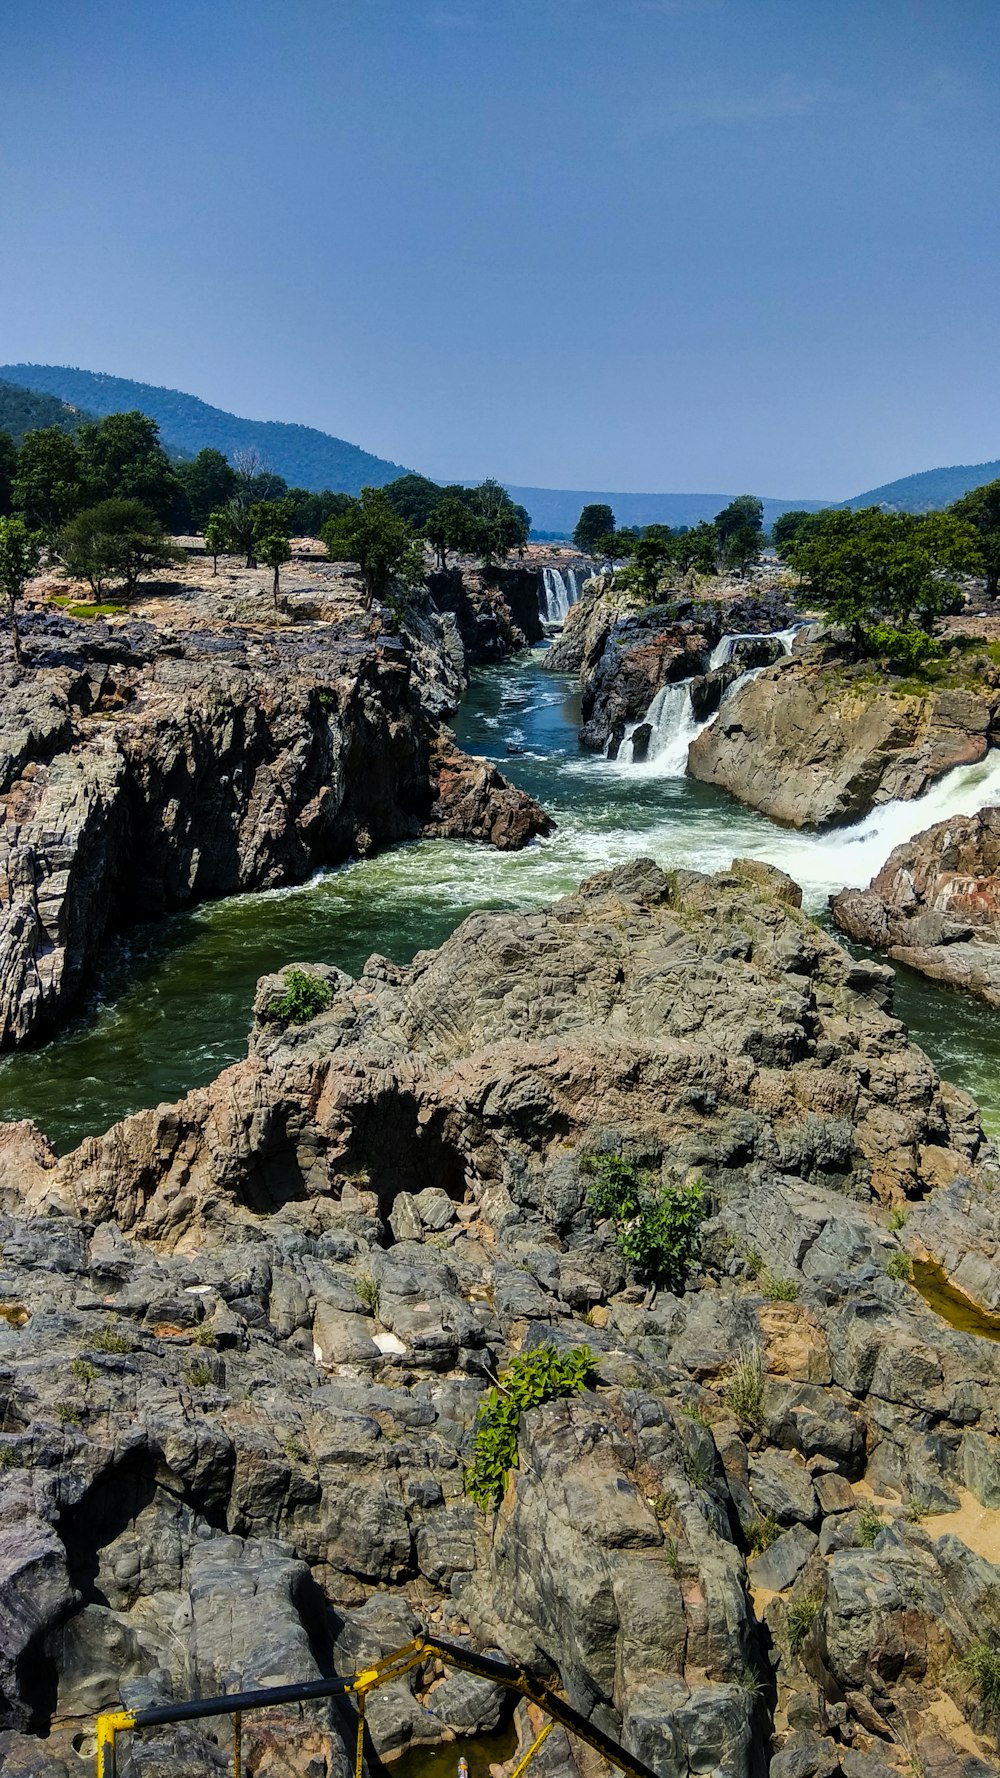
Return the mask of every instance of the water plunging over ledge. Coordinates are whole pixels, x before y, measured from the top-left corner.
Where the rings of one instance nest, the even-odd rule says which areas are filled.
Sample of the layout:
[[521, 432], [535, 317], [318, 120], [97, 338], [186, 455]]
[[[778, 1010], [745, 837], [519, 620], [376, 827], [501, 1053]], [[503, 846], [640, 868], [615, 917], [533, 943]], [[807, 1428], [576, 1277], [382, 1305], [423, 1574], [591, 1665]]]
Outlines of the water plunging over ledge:
[[541, 597], [539, 603], [539, 613], [543, 622], [554, 626], [563, 624], [572, 605], [578, 602], [583, 583], [587, 576], [586, 572], [573, 568], [561, 568], [547, 566], [542, 569]]
[[[1000, 753], [951, 773], [917, 803], [887, 803], [853, 827], [815, 835], [782, 829], [712, 787], [585, 753], [578, 747], [579, 699], [575, 682], [544, 673], [539, 652], [478, 673], [455, 726], [462, 747], [495, 758], [501, 769], [551, 811], [560, 824], [555, 834], [520, 853], [501, 854], [467, 842], [421, 841], [318, 876], [305, 885], [206, 905], [118, 936], [104, 951], [99, 983], [72, 1024], [44, 1048], [0, 1060], [0, 1108], [5, 1118], [32, 1116], [63, 1150], [132, 1110], [177, 1098], [244, 1055], [254, 987], [259, 975], [294, 961], [326, 960], [356, 974], [373, 950], [407, 963], [418, 950], [435, 946], [473, 909], [536, 905], [574, 890], [582, 878], [639, 853], [650, 854], [662, 864], [711, 871], [727, 866], [734, 855], [755, 855], [786, 869], [803, 886], [807, 909], [821, 914], [830, 892], [847, 884], [865, 884], [897, 843], [948, 815], [1000, 801]], [[945, 1075], [976, 1096], [993, 1130], [1000, 1133], [1000, 1021], [985, 1018], [980, 1004], [899, 970], [896, 1009]]]
[[[714, 720], [717, 710], [702, 718], [695, 716], [690, 694], [691, 680], [669, 683], [656, 693], [642, 718], [629, 727], [614, 756], [621, 762], [665, 778], [682, 777], [686, 774], [689, 744]], [[730, 662], [739, 643], [769, 640], [779, 643], [786, 656], [790, 654], [795, 636], [803, 626], [796, 624], [780, 632], [731, 634], [722, 638], [710, 655], [709, 671], [714, 671]], [[722, 694], [720, 708], [735, 691], [766, 669], [755, 666], [743, 672]], [[648, 738], [643, 756], [636, 758], [637, 734], [648, 729]], [[610, 758], [615, 742], [611, 739], [606, 750]]]

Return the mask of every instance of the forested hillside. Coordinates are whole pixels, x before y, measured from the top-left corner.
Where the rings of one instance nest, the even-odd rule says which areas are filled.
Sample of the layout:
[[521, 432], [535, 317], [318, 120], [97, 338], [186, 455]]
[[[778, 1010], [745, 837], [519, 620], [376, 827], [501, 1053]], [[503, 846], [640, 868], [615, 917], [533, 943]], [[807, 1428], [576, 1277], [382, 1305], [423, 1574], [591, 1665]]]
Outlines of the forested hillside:
[[935, 468], [904, 477], [853, 497], [843, 504], [855, 509], [881, 504], [893, 510], [917, 513], [944, 509], [968, 491], [1000, 478], [1000, 460], [974, 465], [963, 465]]
[[0, 380], [0, 432], [8, 433], [19, 446], [26, 431], [55, 426], [72, 433], [90, 414], [58, 397]]
[[[269, 468], [292, 485], [312, 490], [327, 489], [355, 494], [365, 485], [381, 486], [403, 474], [403, 467], [312, 427], [288, 423], [247, 419], [214, 407], [193, 396], [178, 391], [72, 367], [17, 364], [0, 367], [0, 376], [29, 390], [55, 396], [99, 416], [138, 409], [158, 422], [162, 442], [167, 451], [191, 457], [207, 446], [220, 450], [230, 459], [238, 450], [258, 450]], [[32, 422], [40, 425], [53, 423], [50, 419]]]

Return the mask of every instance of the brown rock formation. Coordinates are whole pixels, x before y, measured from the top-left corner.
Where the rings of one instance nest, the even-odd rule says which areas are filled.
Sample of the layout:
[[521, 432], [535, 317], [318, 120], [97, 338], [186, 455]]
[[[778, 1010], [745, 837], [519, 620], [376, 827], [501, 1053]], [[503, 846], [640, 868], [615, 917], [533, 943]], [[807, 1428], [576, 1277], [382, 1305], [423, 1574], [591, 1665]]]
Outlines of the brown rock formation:
[[844, 890], [832, 901], [833, 918], [842, 931], [932, 978], [962, 988], [994, 1006], [1000, 1006], [1000, 808], [990, 807], [973, 816], [948, 818], [896, 848], [866, 890]]
[[715, 722], [692, 742], [688, 770], [699, 780], [720, 786], [742, 802], [792, 827], [818, 827], [855, 821], [877, 804], [896, 798], [911, 799], [921, 795], [932, 781], [952, 767], [981, 760], [997, 731], [1000, 694], [949, 689], [922, 695], [905, 694], [825, 668], [815, 655], [780, 663], [731, 693]]

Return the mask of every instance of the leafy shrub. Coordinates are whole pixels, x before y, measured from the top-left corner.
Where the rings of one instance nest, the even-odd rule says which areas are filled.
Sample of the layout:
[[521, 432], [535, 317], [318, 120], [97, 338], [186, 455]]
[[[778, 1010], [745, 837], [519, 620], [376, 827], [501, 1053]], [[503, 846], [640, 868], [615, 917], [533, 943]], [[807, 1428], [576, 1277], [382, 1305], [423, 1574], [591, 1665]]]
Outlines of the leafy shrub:
[[905, 1251], [901, 1250], [892, 1254], [886, 1262], [886, 1275], [894, 1281], [908, 1281], [912, 1274], [912, 1260]]
[[873, 1547], [881, 1531], [885, 1528], [885, 1524], [873, 1502], [865, 1501], [858, 1512], [858, 1536], [862, 1545], [869, 1548]]
[[757, 1428], [763, 1420], [764, 1359], [761, 1347], [755, 1343], [741, 1349], [724, 1392], [725, 1403], [742, 1426]]
[[293, 967], [284, 973], [285, 992], [281, 998], [271, 1003], [268, 1009], [268, 1016], [273, 1020], [298, 1025], [307, 1023], [330, 1005], [333, 995], [329, 986], [318, 978]]
[[54, 1415], [60, 1425], [79, 1425], [81, 1421], [81, 1413], [77, 1404], [69, 1401], [61, 1400], [55, 1404]]
[[214, 1348], [216, 1344], [216, 1336], [210, 1325], [206, 1322], [202, 1322], [195, 1329], [192, 1335], [193, 1343], [199, 1347], [208, 1348]]
[[981, 1640], [971, 1647], [964, 1658], [963, 1666], [982, 1704], [991, 1715], [1000, 1714], [1000, 1652]]
[[787, 1621], [787, 1635], [789, 1651], [793, 1655], [798, 1653], [810, 1632], [821, 1608], [823, 1602], [821, 1593], [811, 1592], [793, 1601], [788, 1608]]
[[866, 635], [869, 653], [878, 656], [884, 656], [898, 665], [911, 670], [917, 670], [929, 661], [940, 657], [943, 652], [942, 645], [923, 630], [913, 625], [897, 628], [887, 624], [876, 624], [867, 628]]
[[617, 1246], [623, 1258], [641, 1276], [672, 1289], [680, 1289], [700, 1249], [701, 1224], [705, 1215], [704, 1188], [699, 1180], [684, 1188], [655, 1187], [648, 1175], [620, 1157], [605, 1155], [586, 1157], [583, 1170], [594, 1175], [587, 1199], [598, 1217], [615, 1221]]
[[69, 1369], [74, 1377], [85, 1383], [95, 1380], [98, 1375], [97, 1368], [89, 1361], [80, 1356], [71, 1361]]
[[906, 1225], [908, 1217], [907, 1209], [902, 1206], [896, 1206], [890, 1212], [887, 1221], [887, 1226], [890, 1231], [896, 1232]]
[[473, 1460], [465, 1475], [466, 1491], [484, 1511], [501, 1503], [509, 1471], [518, 1465], [518, 1426], [522, 1412], [552, 1399], [578, 1393], [592, 1382], [595, 1369], [594, 1357], [586, 1345], [562, 1356], [550, 1344], [515, 1358], [478, 1409], [473, 1437]]
[[25, 1461], [22, 1453], [17, 1447], [10, 1445], [1, 1445], [0, 1450], [0, 1469], [20, 1468], [25, 1466]]
[[192, 1384], [197, 1387], [205, 1387], [211, 1384], [213, 1380], [213, 1374], [209, 1365], [203, 1361], [197, 1360], [192, 1362], [189, 1368], [189, 1377]]

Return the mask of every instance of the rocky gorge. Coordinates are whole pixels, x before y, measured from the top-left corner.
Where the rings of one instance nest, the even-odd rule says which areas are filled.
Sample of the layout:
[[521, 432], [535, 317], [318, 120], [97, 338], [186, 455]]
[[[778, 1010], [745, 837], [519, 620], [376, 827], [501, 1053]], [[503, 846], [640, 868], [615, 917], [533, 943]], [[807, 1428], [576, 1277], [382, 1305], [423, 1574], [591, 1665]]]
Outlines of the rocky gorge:
[[441, 729], [441, 717], [454, 711], [464, 685], [464, 656], [430, 603], [415, 608], [402, 635], [391, 622], [308, 622], [283, 628], [219, 624], [169, 630], [141, 620], [111, 627], [48, 614], [26, 632], [33, 670], [25, 676], [4, 668], [0, 723], [0, 1045], [24, 1043], [51, 1029], [75, 998], [107, 932], [202, 900], [304, 879], [318, 867], [426, 832], [473, 837], [500, 846], [517, 846], [549, 828], [548, 817], [490, 767], [463, 759]]
[[[300, 1026], [280, 1017], [284, 977], [261, 982], [248, 1058], [179, 1104], [140, 1113], [59, 1161], [30, 1125], [7, 1126], [1, 1149], [0, 1649], [4, 1769], [25, 1774], [75, 1772], [96, 1709], [349, 1670], [430, 1625], [521, 1661], [639, 1753], [662, 1776], [984, 1774], [995, 1769], [996, 1731], [971, 1675], [999, 1628], [1000, 1352], [944, 1324], [907, 1280], [908, 1254], [932, 1258], [987, 1308], [996, 1305], [997, 1163], [970, 1099], [942, 1081], [893, 1015], [891, 972], [853, 959], [800, 913], [796, 887], [778, 871], [741, 860], [717, 877], [629, 864], [534, 914], [480, 913], [407, 969], [373, 956], [358, 980], [309, 963], [328, 1003]], [[512, 1355], [548, 1346], [594, 1353], [591, 1387], [522, 1415], [518, 1461], [496, 1512], [472, 1504], [463, 1481], [478, 1404]], [[602, 1155], [636, 1168], [658, 1191], [703, 1190], [701, 1254], [672, 1288], [649, 1289], [626, 1263], [588, 1183]], [[495, 1724], [503, 1705], [490, 1687], [418, 1669], [375, 1697], [369, 1727], [381, 1752]], [[343, 1722], [331, 1711], [246, 1724], [249, 1770], [347, 1772]], [[226, 1749], [196, 1729], [134, 1739], [135, 1771], [216, 1771]], [[539, 1759], [551, 1775], [579, 1769], [561, 1734]]]

